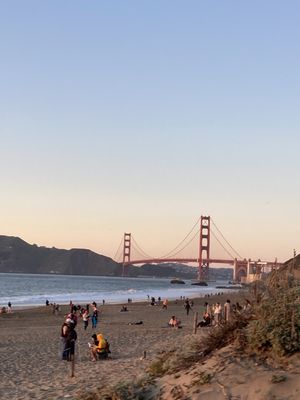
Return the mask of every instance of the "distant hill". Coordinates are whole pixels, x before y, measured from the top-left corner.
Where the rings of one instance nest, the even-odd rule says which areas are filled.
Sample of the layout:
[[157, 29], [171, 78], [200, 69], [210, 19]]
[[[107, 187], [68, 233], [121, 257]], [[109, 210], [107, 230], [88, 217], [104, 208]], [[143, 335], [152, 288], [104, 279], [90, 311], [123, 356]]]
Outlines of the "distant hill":
[[[131, 275], [138, 273], [138, 276], [150, 276], [167, 277], [169, 278], [176, 277], [184, 279], [197, 279], [198, 268], [183, 264], [171, 263], [163, 263], [161, 264], [143, 264], [136, 272], [136, 269], [130, 271]], [[220, 280], [229, 281], [233, 279], [233, 268], [210, 268], [209, 273], [209, 280]]]
[[[5, 273], [63, 274], [68, 275], [85, 275], [122, 276], [122, 265], [116, 262], [110, 258], [96, 253], [88, 249], [58, 249], [54, 247], [50, 248], [42, 246], [32, 245], [17, 237], [0, 235], [0, 272]], [[132, 266], [128, 266], [128, 276], [133, 277], [160, 277], [171, 278], [176, 277], [184, 279], [197, 279], [197, 268], [181, 264], [167, 263], [161, 264], [145, 264], [140, 267]], [[210, 279], [232, 280], [232, 269], [228, 268], [210, 268]]]
[[96, 253], [87, 249], [75, 249], [67, 250], [54, 248], [40, 247], [36, 245], [31, 245], [20, 238], [0, 235], [0, 272], [29, 273], [36, 273], [40, 274], [47, 273], [63, 274], [82, 275], [96, 275], [117, 276], [121, 276], [121, 266], [110, 258]]

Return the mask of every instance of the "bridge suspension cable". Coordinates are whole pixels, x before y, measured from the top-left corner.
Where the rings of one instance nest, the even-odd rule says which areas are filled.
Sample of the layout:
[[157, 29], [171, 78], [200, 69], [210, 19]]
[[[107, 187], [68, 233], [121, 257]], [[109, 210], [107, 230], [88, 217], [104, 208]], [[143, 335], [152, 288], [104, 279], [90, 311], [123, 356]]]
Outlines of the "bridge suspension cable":
[[177, 252], [171, 254], [170, 257], [173, 257], [185, 249], [195, 238], [199, 233], [200, 229], [197, 230], [197, 231], [191, 239], [186, 243], [184, 247], [180, 248]]
[[[121, 241], [115, 254], [113, 260], [118, 260], [118, 258], [117, 257], [123, 243], [123, 239], [124, 241], [123, 236], [121, 240]], [[120, 254], [121, 256], [121, 253]]]
[[[173, 252], [177, 250], [191, 234], [195, 228], [199, 223], [200, 219], [200, 216], [198, 219], [186, 236], [181, 240], [177, 246], [170, 251], [164, 255], [158, 258], [166, 258], [170, 256]], [[186, 246], [184, 248], [175, 253], [176, 254], [177, 254], [185, 248]], [[195, 236], [193, 238], [188, 244], [193, 240]], [[199, 233], [199, 229], [198, 232], [196, 233]]]
[[143, 253], [133, 244], [132, 243], [131, 248], [134, 252], [135, 256], [135, 259], [138, 255], [139, 258], [145, 259], [150, 258]]
[[217, 241], [229, 256], [233, 259], [236, 257], [234, 256], [225, 248], [221, 242], [217, 237], [211, 228], [210, 231], [211, 233]]
[[211, 219], [212, 223], [223, 239], [226, 243], [240, 259], [244, 259], [243, 258], [231, 245], [224, 236], [213, 220], [211, 217]]
[[153, 258], [153, 257], [144, 251], [139, 245], [136, 241], [133, 236], [131, 238], [134, 245], [136, 245], [132, 247], [136, 247], [135, 246], [137, 247], [135, 248], [138, 253], [144, 257], [149, 258]]

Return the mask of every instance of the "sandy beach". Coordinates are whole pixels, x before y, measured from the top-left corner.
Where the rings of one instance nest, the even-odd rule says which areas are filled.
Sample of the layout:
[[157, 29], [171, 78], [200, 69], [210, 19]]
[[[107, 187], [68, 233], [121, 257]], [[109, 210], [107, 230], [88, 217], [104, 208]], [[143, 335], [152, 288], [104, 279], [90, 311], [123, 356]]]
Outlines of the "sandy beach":
[[[187, 316], [182, 301], [170, 302], [166, 311], [160, 306], [151, 306], [147, 303], [133, 303], [128, 305], [128, 312], [120, 312], [121, 305], [107, 305], [99, 307], [101, 311], [96, 333], [101, 332], [107, 337], [110, 343], [112, 352], [109, 360], [98, 361], [94, 363], [90, 360], [88, 344], [91, 340], [92, 328], [90, 323], [86, 332], [83, 328], [83, 324], [80, 318], [76, 329], [78, 336], [76, 351], [75, 378], [70, 378], [70, 363], [61, 360], [60, 328], [70, 307], [62, 306], [59, 315], [52, 315], [52, 307], [42, 307], [15, 311], [11, 314], [0, 314], [0, 372], [1, 376], [0, 391], [0, 399], [62, 399], [66, 398], [75, 399], [80, 393], [138, 378], [142, 376], [150, 362], [161, 352], [175, 346], [179, 338], [192, 334], [194, 314], [197, 310], [201, 316], [203, 311], [204, 298], [194, 299], [193, 311]], [[167, 323], [172, 315], [176, 315], [182, 322], [182, 329], [167, 328]], [[223, 303], [229, 295], [225, 295], [208, 298], [210, 303], [218, 301]], [[234, 301], [240, 295], [230, 294], [230, 298]], [[143, 321], [142, 325], [130, 325], [139, 321]], [[147, 359], [141, 359], [145, 350]], [[201, 329], [196, 335], [202, 335]]]
[[[71, 362], [61, 361], [61, 348], [60, 329], [70, 306], [62, 306], [59, 315], [53, 315], [51, 307], [41, 307], [15, 311], [11, 314], [0, 314], [0, 400], [59, 399], [76, 399], [87, 393], [98, 393], [97, 399], [118, 399], [119, 397], [106, 396], [111, 387], [129, 382], [137, 382], [145, 377], [153, 360], [173, 348], [180, 348], [183, 352], [186, 342], [196, 340], [201, 341], [208, 332], [207, 328], [199, 328], [195, 336], [193, 332], [194, 313], [198, 312], [200, 318], [204, 309], [203, 305], [206, 300], [211, 304], [219, 301], [222, 305], [229, 297], [232, 303], [238, 301], [242, 304], [245, 294], [232, 293], [194, 299], [193, 311], [187, 317], [182, 300], [169, 303], [167, 311], [160, 306], [151, 306], [147, 303], [134, 303], [127, 305], [129, 312], [120, 312], [121, 305], [110, 305], [100, 306], [101, 313], [96, 333], [102, 332], [108, 339], [111, 346], [111, 358], [92, 363], [88, 347], [93, 331], [90, 323], [86, 332], [83, 328], [83, 323], [80, 318], [76, 329], [78, 336], [76, 351], [75, 376], [71, 378]], [[230, 345], [214, 352], [205, 360], [192, 364], [179, 372], [168, 374], [155, 380], [155, 384], [147, 395], [140, 397], [121, 397], [127, 399], [141, 398], [147, 400], [220, 400], [224, 399], [249, 400], [296, 400], [300, 398], [300, 356], [296, 354], [288, 360], [286, 367], [282, 368], [256, 358], [237, 353]], [[176, 315], [182, 322], [182, 329], [168, 328], [167, 323], [172, 315]], [[213, 377], [212, 382], [206, 382], [207, 377]], [[93, 399], [92, 395], [84, 399]], [[143, 324], [135, 325], [140, 320]], [[142, 358], [145, 351], [147, 358]]]

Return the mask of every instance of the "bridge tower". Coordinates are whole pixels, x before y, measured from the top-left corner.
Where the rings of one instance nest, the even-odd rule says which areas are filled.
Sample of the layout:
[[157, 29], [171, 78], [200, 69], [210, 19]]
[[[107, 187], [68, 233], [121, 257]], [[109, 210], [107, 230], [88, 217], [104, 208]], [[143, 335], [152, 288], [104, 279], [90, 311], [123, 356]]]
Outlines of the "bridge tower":
[[201, 216], [200, 225], [200, 237], [199, 244], [198, 271], [198, 280], [207, 280], [209, 276], [209, 268], [210, 246], [210, 216]]
[[126, 265], [125, 264], [126, 262], [130, 262], [131, 244], [131, 233], [124, 233], [123, 250], [123, 258], [122, 271], [122, 275], [123, 277], [127, 275], [128, 269]]

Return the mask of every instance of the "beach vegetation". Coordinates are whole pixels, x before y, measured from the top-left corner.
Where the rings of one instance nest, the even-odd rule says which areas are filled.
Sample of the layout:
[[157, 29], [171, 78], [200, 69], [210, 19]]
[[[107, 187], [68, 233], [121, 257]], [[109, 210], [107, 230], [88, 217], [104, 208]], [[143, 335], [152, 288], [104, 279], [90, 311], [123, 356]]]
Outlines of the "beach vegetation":
[[249, 349], [261, 354], [267, 352], [273, 357], [278, 360], [284, 356], [288, 356], [300, 350], [300, 288], [298, 280], [288, 271], [274, 271], [271, 275], [262, 291], [256, 294], [262, 298], [254, 305], [254, 315], [246, 330], [246, 336]]
[[145, 375], [134, 382], [127, 382], [121, 381], [117, 384], [113, 386], [108, 386], [100, 388], [96, 391], [83, 393], [78, 397], [78, 400], [127, 400], [131, 399], [138, 400], [143, 400], [147, 399], [148, 395], [151, 391], [153, 385], [154, 379], [147, 375]]
[[287, 380], [287, 377], [284, 375], [272, 375], [271, 382], [274, 383], [279, 383], [283, 382]]
[[211, 383], [212, 377], [213, 379], [213, 374], [209, 373], [204, 371], [205, 372], [201, 372], [197, 378], [198, 379], [193, 380], [193, 385], [196, 386], [203, 385]]

